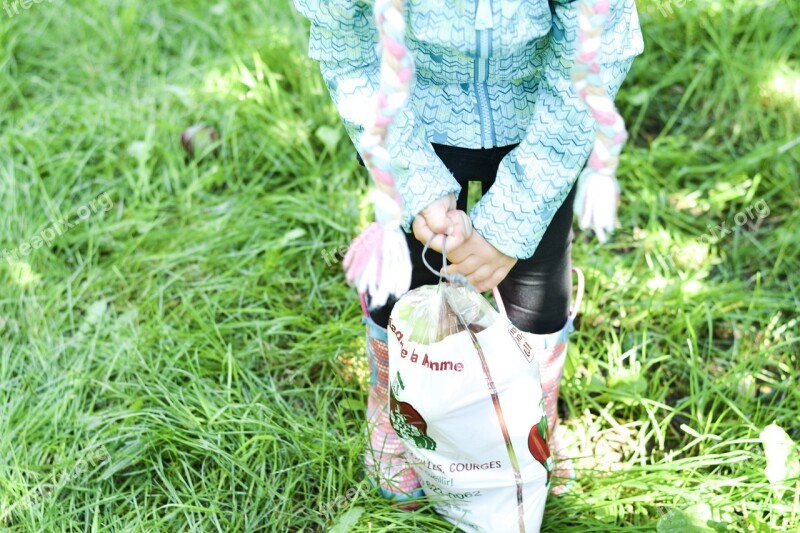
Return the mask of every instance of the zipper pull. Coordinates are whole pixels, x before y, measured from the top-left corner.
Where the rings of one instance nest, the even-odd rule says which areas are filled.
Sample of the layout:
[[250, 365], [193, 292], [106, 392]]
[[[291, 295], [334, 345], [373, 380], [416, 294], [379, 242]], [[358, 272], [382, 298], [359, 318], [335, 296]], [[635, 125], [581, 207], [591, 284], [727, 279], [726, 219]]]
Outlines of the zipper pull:
[[479, 0], [476, 18], [476, 30], [483, 30], [493, 28], [493, 21], [491, 4], [491, 0]]

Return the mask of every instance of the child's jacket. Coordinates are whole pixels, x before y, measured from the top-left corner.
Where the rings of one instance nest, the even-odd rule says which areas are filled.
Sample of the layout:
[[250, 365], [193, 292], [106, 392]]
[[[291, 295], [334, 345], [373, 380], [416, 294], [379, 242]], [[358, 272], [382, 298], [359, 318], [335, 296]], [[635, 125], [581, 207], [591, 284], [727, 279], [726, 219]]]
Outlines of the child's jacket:
[[[451, 192], [459, 193], [460, 186], [435, 153], [430, 142], [469, 148], [487, 148], [520, 143], [501, 162], [494, 184], [469, 213], [476, 230], [502, 253], [520, 259], [532, 256], [551, 219], [564, 200], [589, 157], [595, 138], [596, 124], [573, 87], [570, 76], [577, 44], [577, 0], [406, 0], [407, 44], [415, 59], [417, 71], [408, 106], [393, 122], [386, 142], [396, 170], [396, 185], [404, 200], [404, 226], [407, 231], [414, 217], [431, 202]], [[378, 36], [370, 2], [358, 0], [293, 0], [297, 9], [311, 21], [308, 57], [320, 61], [321, 71], [351, 139], [359, 151], [359, 134], [370, 123], [375, 101], [371, 99], [379, 83]], [[605, 66], [607, 87], [614, 98], [635, 57], [644, 50], [635, 0], [611, 0], [612, 14], [601, 45], [601, 61]]]

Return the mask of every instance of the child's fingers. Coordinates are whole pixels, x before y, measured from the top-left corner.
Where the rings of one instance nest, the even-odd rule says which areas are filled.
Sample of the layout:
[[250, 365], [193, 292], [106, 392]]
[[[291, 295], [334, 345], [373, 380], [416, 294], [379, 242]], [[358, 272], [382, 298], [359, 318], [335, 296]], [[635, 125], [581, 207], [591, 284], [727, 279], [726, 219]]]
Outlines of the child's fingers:
[[454, 231], [447, 235], [446, 243], [445, 243], [442, 235], [442, 241], [446, 248], [446, 252], [449, 260], [453, 260], [454, 254], [464, 243], [466, 239], [465, 238], [462, 231], [458, 230], [454, 230]]
[[501, 268], [495, 270], [490, 276], [482, 281], [475, 284], [475, 287], [478, 292], [484, 292], [492, 290], [496, 287], [505, 279], [508, 274], [508, 270]]
[[473, 230], [468, 217], [463, 211], [452, 210], [447, 213], [448, 227], [446, 246], [448, 258], [454, 257], [453, 261], [457, 261], [461, 258], [460, 255], [452, 255], [471, 235]]
[[419, 214], [425, 218], [426, 224], [433, 233], [442, 234], [449, 233], [450, 223], [448, 216], [448, 212], [455, 207], [455, 198], [452, 193], [433, 202], [423, 209]]
[[412, 222], [412, 228], [415, 238], [424, 244], [431, 237], [432, 233], [426, 222], [425, 217], [419, 214]]
[[471, 235], [473, 231], [472, 223], [468, 215], [464, 211], [458, 210], [452, 210], [447, 213], [447, 217], [450, 222], [450, 227], [451, 233], [460, 233], [464, 239], [468, 239]]
[[457, 264], [462, 262], [467, 258], [471, 256], [473, 251], [471, 247], [463, 246], [466, 240], [458, 233], [453, 236], [447, 238], [447, 259], [452, 263]]
[[431, 212], [424, 215], [423, 216], [429, 229], [434, 233], [441, 234], [446, 234], [450, 228], [450, 221], [447, 216], [445, 211], [441, 210], [431, 210]]
[[492, 265], [484, 264], [474, 272], [467, 277], [468, 281], [481, 293], [489, 289], [486, 288], [488, 280], [490, 280], [492, 276], [497, 269]]
[[429, 246], [434, 251], [441, 253], [443, 244], [444, 235], [442, 234], [434, 233], [428, 225], [425, 217], [420, 215], [413, 220], [412, 228], [415, 238], [423, 244], [426, 244], [431, 237], [434, 237]]
[[[437, 227], [431, 223], [431, 217], [422, 213], [416, 217], [412, 225], [416, 239], [424, 244], [434, 235], [429, 248], [441, 253], [445, 245], [448, 255], [462, 245], [471, 236], [474, 231], [468, 215], [462, 211], [453, 209], [447, 211]], [[446, 244], [444, 238], [445, 233], [447, 237]]]
[[485, 264], [480, 257], [475, 255], [471, 255], [462, 261], [448, 265], [448, 266], [445, 272], [449, 275], [456, 274], [456, 273], [464, 275], [465, 277], [469, 277], [481, 268]]

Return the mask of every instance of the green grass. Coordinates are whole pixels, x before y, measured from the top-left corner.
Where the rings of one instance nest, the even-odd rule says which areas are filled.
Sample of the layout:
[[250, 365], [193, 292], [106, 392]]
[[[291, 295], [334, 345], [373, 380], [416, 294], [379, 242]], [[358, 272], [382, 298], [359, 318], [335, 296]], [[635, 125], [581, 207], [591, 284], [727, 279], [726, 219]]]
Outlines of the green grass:
[[[0, 14], [0, 248], [19, 248], [62, 217], [85, 220], [17, 261], [0, 261], [0, 531], [324, 531], [339, 524], [340, 531], [453, 531], [429, 509], [409, 514], [388, 506], [361, 485], [366, 367], [358, 301], [329, 256], [352, 238], [362, 218], [366, 180], [314, 64], [305, 58], [306, 27], [287, 2], [86, 0], [35, 4], [12, 19]], [[775, 422], [800, 442], [800, 240], [800, 129], [800, 6], [787, 0], [691, 0], [669, 17], [641, 1], [646, 45], [618, 99], [633, 136], [622, 161], [622, 227], [606, 246], [579, 234], [573, 257], [586, 273], [588, 294], [573, 341], [563, 391], [565, 421], [586, 457], [574, 492], [548, 502], [544, 531], [613, 531], [630, 530], [697, 531], [677, 524], [706, 503], [717, 531], [763, 531], [800, 529], [800, 480], [789, 480], [782, 495], [767, 482], [760, 430]], [[186, 125], [213, 123], [224, 135], [220, 155], [186, 162], [177, 139]], [[734, 232], [717, 240], [708, 229], [724, 223]], [[738, 226], [736, 217], [752, 206], [762, 206]]]

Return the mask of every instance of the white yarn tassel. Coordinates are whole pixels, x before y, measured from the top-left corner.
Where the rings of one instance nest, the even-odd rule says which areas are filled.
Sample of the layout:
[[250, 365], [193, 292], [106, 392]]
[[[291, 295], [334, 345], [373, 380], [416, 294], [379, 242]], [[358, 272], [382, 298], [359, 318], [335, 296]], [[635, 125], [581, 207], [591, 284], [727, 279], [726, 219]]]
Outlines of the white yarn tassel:
[[574, 204], [574, 210], [577, 216], [579, 227], [583, 230], [591, 228], [601, 243], [607, 242], [609, 234], [613, 233], [614, 229], [618, 227], [617, 214], [620, 198], [620, 189], [617, 179], [612, 175], [600, 173], [590, 168], [586, 168], [579, 177]]

